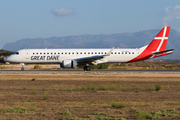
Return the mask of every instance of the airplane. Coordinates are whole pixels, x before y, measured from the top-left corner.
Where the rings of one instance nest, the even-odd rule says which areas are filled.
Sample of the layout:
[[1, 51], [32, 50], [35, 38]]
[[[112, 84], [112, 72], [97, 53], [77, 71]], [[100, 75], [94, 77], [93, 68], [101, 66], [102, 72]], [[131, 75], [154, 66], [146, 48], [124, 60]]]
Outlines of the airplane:
[[83, 71], [90, 71], [91, 69], [89, 65], [95, 65], [105, 63], [117, 63], [121, 64], [133, 62], [140, 61], [152, 58], [154, 58], [166, 55], [173, 53], [173, 49], [165, 50], [170, 30], [170, 26], [166, 26], [161, 29], [161, 30], [157, 35], [151, 42], [150, 44], [140, 48], [132, 49], [114, 49], [114, 47], [111, 49], [25, 49], [19, 50], [11, 55], [5, 59], [6, 62], [15, 63], [20, 63], [22, 66], [21, 70], [23, 71], [24, 69], [24, 64], [27, 63], [39, 64], [42, 63], [59, 63], [61, 68], [74, 68], [79, 66], [80, 65], [84, 65], [83, 69], [85, 70]]

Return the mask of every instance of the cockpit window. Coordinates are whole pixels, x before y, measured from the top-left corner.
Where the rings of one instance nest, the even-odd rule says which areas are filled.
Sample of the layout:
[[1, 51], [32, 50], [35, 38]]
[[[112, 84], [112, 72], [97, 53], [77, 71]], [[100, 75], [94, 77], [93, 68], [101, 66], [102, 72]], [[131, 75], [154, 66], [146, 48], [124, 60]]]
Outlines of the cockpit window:
[[14, 52], [14, 54], [19, 55], [19, 52]]

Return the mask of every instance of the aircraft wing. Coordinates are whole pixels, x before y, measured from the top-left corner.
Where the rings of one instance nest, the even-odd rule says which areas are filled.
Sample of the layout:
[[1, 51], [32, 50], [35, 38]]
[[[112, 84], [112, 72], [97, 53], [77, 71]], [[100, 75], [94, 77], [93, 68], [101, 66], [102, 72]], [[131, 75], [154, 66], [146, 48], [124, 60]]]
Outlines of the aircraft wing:
[[95, 61], [96, 60], [98, 60], [104, 58], [106, 56], [110, 56], [111, 52], [114, 50], [114, 46], [107, 54], [94, 56], [89, 57], [85, 57], [76, 59], [78, 63], [91, 63]]

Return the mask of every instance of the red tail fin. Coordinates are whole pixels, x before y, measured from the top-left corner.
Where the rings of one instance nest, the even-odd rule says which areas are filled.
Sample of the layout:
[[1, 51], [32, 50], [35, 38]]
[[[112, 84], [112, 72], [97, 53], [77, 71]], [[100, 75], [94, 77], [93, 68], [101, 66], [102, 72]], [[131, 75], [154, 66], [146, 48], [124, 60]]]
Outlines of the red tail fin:
[[170, 26], [167, 26], [163, 27], [159, 33], [157, 35], [152, 41], [138, 56], [133, 59], [127, 62], [132, 62], [136, 61], [145, 60], [151, 58], [157, 57], [161, 56], [166, 55], [168, 54], [166, 52], [159, 55], [153, 55], [154, 52], [158, 52], [159, 53], [161, 51], [165, 51], [168, 38], [170, 30]]
[[162, 29], [153, 40], [148, 46], [146, 49], [148, 50], [155, 51], [153, 52], [158, 51], [164, 51], [166, 47], [167, 42], [170, 30], [170, 26], [166, 26], [162, 28]]

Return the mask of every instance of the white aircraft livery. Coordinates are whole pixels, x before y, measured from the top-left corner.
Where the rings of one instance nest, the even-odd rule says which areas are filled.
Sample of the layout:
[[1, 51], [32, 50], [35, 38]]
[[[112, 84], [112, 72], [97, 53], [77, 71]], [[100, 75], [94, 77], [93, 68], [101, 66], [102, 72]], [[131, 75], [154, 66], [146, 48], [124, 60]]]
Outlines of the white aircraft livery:
[[36, 64], [43, 63], [59, 63], [61, 68], [74, 68], [79, 66], [80, 65], [84, 65], [84, 70], [86, 71], [90, 71], [90, 66], [88, 65], [95, 65], [105, 63], [126, 63], [139, 61], [162, 56], [167, 55], [173, 53], [173, 49], [165, 50], [170, 30], [170, 26], [166, 26], [161, 29], [161, 30], [157, 35], [151, 42], [150, 44], [140, 48], [132, 49], [114, 49], [114, 47], [111, 49], [25, 49], [19, 50], [5, 59], [6, 62], [15, 63], [20, 63], [22, 66], [21, 70], [23, 71], [24, 69], [24, 63], [38, 63]]

